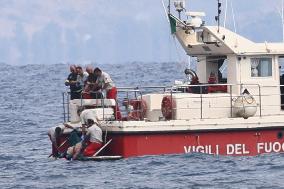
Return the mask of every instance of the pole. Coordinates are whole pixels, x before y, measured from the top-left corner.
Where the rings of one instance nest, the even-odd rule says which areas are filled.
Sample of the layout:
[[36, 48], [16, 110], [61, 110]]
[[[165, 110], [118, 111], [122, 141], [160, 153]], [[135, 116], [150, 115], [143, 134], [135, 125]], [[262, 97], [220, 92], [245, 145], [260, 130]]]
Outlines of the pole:
[[168, 23], [170, 23], [168, 15], [170, 13], [168, 13], [164, 3], [164, 0], [161, 0], [163, 8], [165, 12], [165, 13]]
[[168, 13], [169, 15], [171, 11], [170, 8], [170, 0], [168, 0]]
[[227, 13], [228, 4], [228, 0], [225, 1], [225, 5], [224, 18], [224, 29], [226, 27]]
[[94, 157], [98, 155], [112, 140], [111, 138], [107, 143], [102, 146], [92, 157]]
[[233, 19], [234, 29], [235, 33], [237, 33], [236, 24], [234, 11], [233, 4], [231, 0], [230, 3], [232, 14]]
[[284, 0], [282, 0], [282, 9], [281, 13], [282, 25], [282, 39], [284, 43]]
[[220, 13], [219, 8], [220, 0], [218, 0], [218, 34], [220, 30]]

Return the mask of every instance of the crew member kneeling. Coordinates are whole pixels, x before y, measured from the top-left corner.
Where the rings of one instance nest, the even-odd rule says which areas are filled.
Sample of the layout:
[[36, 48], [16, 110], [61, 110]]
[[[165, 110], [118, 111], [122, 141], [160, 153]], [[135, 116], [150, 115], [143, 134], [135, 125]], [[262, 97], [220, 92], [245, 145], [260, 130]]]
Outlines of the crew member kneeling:
[[88, 157], [92, 156], [101, 148], [102, 144], [102, 131], [100, 127], [99, 126], [98, 122], [96, 122], [92, 119], [89, 119], [88, 118], [86, 126], [87, 124], [86, 134], [83, 142], [85, 147], [83, 151], [83, 155]]

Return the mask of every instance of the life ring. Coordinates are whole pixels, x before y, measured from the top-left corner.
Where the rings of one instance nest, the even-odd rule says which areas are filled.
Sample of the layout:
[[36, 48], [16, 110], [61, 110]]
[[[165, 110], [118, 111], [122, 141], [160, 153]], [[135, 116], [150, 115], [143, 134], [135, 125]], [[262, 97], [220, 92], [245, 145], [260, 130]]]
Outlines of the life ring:
[[145, 101], [140, 99], [132, 99], [128, 100], [125, 100], [123, 103], [123, 105], [127, 106], [131, 106], [132, 107], [130, 113], [129, 111], [127, 120], [142, 120], [144, 119], [146, 115], [147, 105]]
[[175, 106], [176, 108], [176, 104], [175, 102], [172, 98], [171, 96], [165, 96], [162, 101], [161, 109], [162, 111], [162, 115], [164, 116], [166, 120], [170, 120], [173, 119], [173, 113]]

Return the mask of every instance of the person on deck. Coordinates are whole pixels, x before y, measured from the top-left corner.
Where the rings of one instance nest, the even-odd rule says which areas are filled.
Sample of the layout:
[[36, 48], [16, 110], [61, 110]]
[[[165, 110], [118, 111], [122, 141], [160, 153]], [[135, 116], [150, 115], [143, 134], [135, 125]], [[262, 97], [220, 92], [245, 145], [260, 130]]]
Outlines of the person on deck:
[[[109, 99], [117, 99], [117, 89], [113, 81], [107, 73], [102, 71], [102, 70], [97, 67], [94, 71], [95, 76], [97, 77], [96, 84], [99, 89], [107, 91], [106, 92], [106, 98]], [[116, 119], [120, 120], [121, 118], [121, 114], [117, 105], [114, 110]]]
[[77, 74], [76, 67], [75, 65], [71, 65], [70, 68], [70, 73], [65, 81], [65, 85], [70, 87], [70, 94], [71, 100], [75, 99], [79, 99], [81, 97], [80, 92], [80, 88], [76, 85], [77, 81]]
[[48, 131], [48, 135], [52, 143], [52, 156], [54, 157], [58, 157], [60, 150], [60, 140], [59, 138], [63, 132], [66, 128], [74, 129], [73, 127], [67, 124], [64, 124], [62, 125], [50, 128]]
[[102, 98], [102, 94], [99, 88], [97, 87], [96, 82], [97, 78], [95, 74], [94, 75], [94, 70], [92, 66], [90, 65], [89, 64], [86, 68], [86, 71], [89, 75], [87, 79], [86, 84], [84, 90], [84, 98], [88, 98], [88, 99], [92, 98], [93, 99], [97, 99]]
[[96, 81], [97, 87], [101, 89], [106, 91], [106, 98], [109, 99], [116, 99], [117, 97], [117, 90], [114, 83], [110, 77], [106, 72], [104, 72], [98, 68], [95, 68], [94, 73], [97, 78]]
[[89, 75], [87, 72], [84, 72], [81, 66], [77, 66], [76, 70], [78, 75], [77, 76], [77, 85], [80, 89], [80, 92], [82, 92], [86, 84], [87, 80], [87, 79]]

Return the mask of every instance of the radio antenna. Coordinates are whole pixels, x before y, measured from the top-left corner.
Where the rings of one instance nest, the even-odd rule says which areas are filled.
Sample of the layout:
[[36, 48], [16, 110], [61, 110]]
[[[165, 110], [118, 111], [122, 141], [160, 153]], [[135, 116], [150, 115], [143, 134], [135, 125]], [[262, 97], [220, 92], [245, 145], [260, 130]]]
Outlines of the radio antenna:
[[281, 0], [281, 8], [279, 8], [281, 9], [277, 8], [279, 15], [281, 18], [282, 32], [282, 40], [284, 43], [284, 0]]
[[225, 3], [225, 7], [224, 20], [224, 28], [226, 28], [227, 14], [228, 4], [228, 0], [226, 0]]
[[218, 14], [219, 15], [215, 16], [215, 20], [217, 21], [218, 25], [218, 30], [217, 30], [219, 34], [220, 28], [220, 19], [221, 9], [221, 5], [220, 0], [217, 0], [217, 2], [218, 6], [217, 4], [218, 10]]

